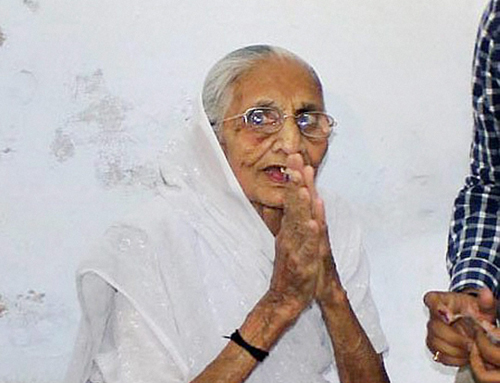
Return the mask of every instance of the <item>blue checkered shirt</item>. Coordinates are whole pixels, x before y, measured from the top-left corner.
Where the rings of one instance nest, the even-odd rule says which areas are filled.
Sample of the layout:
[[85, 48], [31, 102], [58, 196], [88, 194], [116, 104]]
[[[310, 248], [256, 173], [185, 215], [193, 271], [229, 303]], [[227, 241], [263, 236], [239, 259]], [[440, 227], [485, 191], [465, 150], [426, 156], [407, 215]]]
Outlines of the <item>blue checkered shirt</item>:
[[456, 198], [448, 241], [447, 264], [451, 279], [450, 290], [457, 291], [469, 288], [489, 287], [499, 298], [500, 266], [500, 105], [500, 0], [491, 0], [485, 11], [479, 28], [474, 55], [473, 90], [474, 132], [471, 150], [470, 174], [466, 179], [465, 185]]

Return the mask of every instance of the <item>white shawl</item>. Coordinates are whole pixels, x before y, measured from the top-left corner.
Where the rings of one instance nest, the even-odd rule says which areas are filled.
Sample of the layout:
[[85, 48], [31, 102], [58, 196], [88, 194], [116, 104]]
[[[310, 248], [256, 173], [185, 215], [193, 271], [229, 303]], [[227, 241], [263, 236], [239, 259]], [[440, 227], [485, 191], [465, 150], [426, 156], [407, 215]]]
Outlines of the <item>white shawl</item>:
[[[85, 383], [106, 339], [109, 317], [113, 314], [114, 298], [118, 293], [128, 301], [160, 347], [159, 351], [175, 364], [185, 382], [190, 381], [220, 352], [228, 341], [221, 336], [230, 334], [241, 325], [248, 313], [267, 290], [272, 272], [274, 253], [274, 237], [248, 201], [228, 164], [204, 113], [199, 99], [196, 116], [184, 125], [169, 143], [161, 164], [162, 185], [159, 196], [139, 211], [110, 228], [92, 256], [83, 263], [77, 272], [77, 284], [83, 315], [74, 357], [66, 383]], [[253, 371], [247, 382], [325, 382], [324, 373], [331, 366], [333, 359], [330, 341], [317, 306], [313, 304], [284, 335], [270, 352], [270, 356]], [[349, 210], [336, 198], [325, 198], [331, 241], [339, 274], [354, 310], [378, 353], [387, 347], [369, 291], [367, 266], [361, 245], [359, 229], [352, 223]], [[145, 376], [155, 365], [143, 368]]]

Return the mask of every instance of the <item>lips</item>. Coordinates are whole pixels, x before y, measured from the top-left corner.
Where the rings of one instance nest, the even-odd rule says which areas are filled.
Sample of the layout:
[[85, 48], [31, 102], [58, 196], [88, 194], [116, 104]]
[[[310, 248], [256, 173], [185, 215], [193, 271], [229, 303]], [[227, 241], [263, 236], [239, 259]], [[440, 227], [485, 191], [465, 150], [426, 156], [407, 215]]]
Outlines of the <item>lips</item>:
[[289, 178], [288, 174], [286, 172], [286, 168], [285, 166], [277, 165], [272, 165], [265, 168], [264, 167], [264, 171], [270, 179], [274, 182], [280, 183], [284, 183], [288, 182]]

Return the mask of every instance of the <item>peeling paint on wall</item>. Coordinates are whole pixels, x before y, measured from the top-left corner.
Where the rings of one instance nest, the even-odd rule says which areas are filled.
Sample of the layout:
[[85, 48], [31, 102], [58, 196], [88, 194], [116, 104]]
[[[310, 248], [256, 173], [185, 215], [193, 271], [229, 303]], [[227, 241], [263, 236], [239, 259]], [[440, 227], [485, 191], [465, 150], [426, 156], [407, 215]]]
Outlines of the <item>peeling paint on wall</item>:
[[2, 28], [0, 28], [0, 47], [2, 46], [6, 39], [6, 37], [2, 30]]
[[153, 164], [141, 164], [129, 166], [123, 166], [120, 162], [115, 162], [116, 158], [111, 158], [99, 162], [96, 166], [96, 176], [102, 185], [108, 188], [120, 185], [125, 186], [132, 186], [136, 185], [151, 189], [156, 186], [157, 176], [157, 172]]
[[0, 295], [0, 318], [1, 318], [5, 315], [8, 310], [7, 305], [2, 295]]
[[23, 4], [31, 11], [33, 12], [37, 12], [39, 10], [40, 6], [40, 5], [39, 1], [35, 0], [23, 0]]
[[26, 293], [17, 294], [14, 298], [9, 299], [6, 296], [0, 295], [0, 317], [3, 312], [3, 316], [7, 316], [9, 315], [14, 316], [19, 315], [24, 316], [28, 313], [33, 313], [33, 311], [39, 311], [38, 308], [45, 304], [45, 293], [38, 292], [30, 288]]
[[72, 158], [81, 146], [95, 150], [95, 176], [101, 186], [105, 188], [110, 188], [122, 186], [138, 186], [150, 189], [156, 187], [157, 175], [157, 165], [151, 158], [145, 159], [136, 152], [144, 149], [154, 152], [143, 142], [147, 134], [158, 130], [158, 125], [151, 121], [145, 116], [134, 115], [135, 111], [131, 104], [114, 95], [108, 90], [102, 70], [98, 69], [89, 75], [80, 75], [76, 77], [71, 89], [74, 106], [74, 111], [63, 125], [55, 131], [55, 137], [50, 147], [51, 152], [58, 162], [64, 162]]
[[19, 131], [16, 127], [16, 125], [10, 125], [4, 129], [0, 129], [0, 164], [5, 160], [9, 158], [13, 157], [13, 155], [16, 151], [17, 141], [18, 141]]
[[86, 95], [90, 95], [99, 91], [104, 85], [103, 73], [101, 69], [97, 69], [95, 72], [90, 75], [81, 75], [76, 77], [74, 86], [73, 97], [74, 100], [78, 100]]
[[52, 342], [57, 333], [62, 327], [66, 326], [71, 317], [67, 307], [48, 300], [45, 293], [31, 289], [24, 293], [18, 294], [14, 296], [0, 295], [0, 334], [5, 334], [4, 344], [10, 346], [23, 348]]
[[54, 140], [51, 145], [51, 152], [56, 158], [59, 162], [63, 162], [74, 156], [75, 147], [70, 136], [67, 134], [62, 133], [61, 129], [56, 129], [56, 136]]
[[45, 293], [40, 293], [30, 289], [27, 293], [19, 294], [13, 299], [9, 299], [0, 294], [0, 318], [4, 317], [25, 323], [27, 319], [38, 321], [36, 318], [41, 311], [40, 311], [45, 302]]
[[123, 122], [125, 119], [127, 110], [130, 109], [123, 101], [111, 95], [105, 95], [104, 97], [89, 104], [88, 107], [76, 116], [77, 121], [91, 124], [94, 123], [98, 124], [100, 129], [103, 134], [123, 131]]
[[44, 303], [45, 295], [45, 293], [40, 293], [33, 290], [29, 290], [26, 294], [19, 294], [16, 299], [20, 300], [29, 301], [39, 303]]

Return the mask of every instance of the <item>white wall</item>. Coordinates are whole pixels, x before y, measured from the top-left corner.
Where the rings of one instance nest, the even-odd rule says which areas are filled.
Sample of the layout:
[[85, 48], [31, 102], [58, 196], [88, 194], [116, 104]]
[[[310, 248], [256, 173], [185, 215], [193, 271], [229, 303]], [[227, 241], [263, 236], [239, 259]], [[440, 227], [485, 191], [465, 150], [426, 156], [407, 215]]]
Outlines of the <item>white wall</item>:
[[252, 43], [272, 43], [293, 50], [315, 66], [323, 79], [329, 109], [342, 123], [333, 141], [321, 182], [348, 198], [363, 217], [372, 269], [374, 292], [391, 347], [386, 363], [393, 382], [452, 382], [453, 370], [437, 367], [424, 347], [426, 314], [420, 298], [429, 289], [446, 288], [447, 280], [444, 263], [447, 229], [452, 202], [467, 170], [467, 154], [471, 135], [470, 66], [476, 27], [485, 1], [450, 0], [422, 1], [381, 0], [376, 2], [352, 0], [163, 1], [159, 0], [62, 2], [53, 0], [0, 1], [0, 382], [60, 382], [71, 350], [79, 315], [72, 276], [79, 260], [110, 222], [154, 193], [155, 156], [167, 139], [169, 127], [182, 119], [209, 66], [229, 50]]

